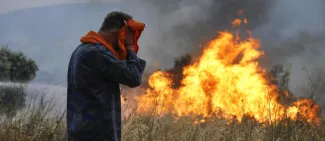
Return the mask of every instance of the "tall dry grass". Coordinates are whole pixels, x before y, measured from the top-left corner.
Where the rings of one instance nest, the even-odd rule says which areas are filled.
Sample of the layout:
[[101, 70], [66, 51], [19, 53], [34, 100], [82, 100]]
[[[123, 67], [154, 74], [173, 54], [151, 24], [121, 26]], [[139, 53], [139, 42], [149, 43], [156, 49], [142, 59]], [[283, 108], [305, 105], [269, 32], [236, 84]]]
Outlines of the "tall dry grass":
[[[302, 122], [294, 121], [282, 122], [278, 124], [263, 126], [248, 118], [244, 119], [242, 123], [230, 123], [225, 120], [217, 118], [211, 118], [204, 123], [193, 124], [198, 117], [194, 116], [183, 117], [176, 119], [169, 114], [163, 116], [158, 118], [157, 116], [148, 114], [144, 115], [137, 115], [134, 113], [128, 117], [123, 119], [122, 140], [129, 141], [222, 141], [292, 141], [321, 141], [325, 140], [325, 125], [321, 123], [321, 126], [317, 127], [308, 126]], [[53, 112], [54, 103], [48, 102], [41, 98], [39, 102], [30, 101], [25, 109], [13, 118], [2, 117], [0, 121], [0, 141], [63, 141], [67, 140], [65, 120], [65, 112]], [[322, 114], [322, 122], [325, 122], [325, 116]]]
[[65, 112], [61, 112], [54, 108], [55, 104], [52, 100], [48, 101], [45, 100], [44, 96], [33, 96], [26, 102], [26, 107], [21, 110], [14, 116], [9, 116], [4, 115], [0, 116], [0, 141], [63, 141], [67, 140], [65, 121]]
[[[122, 139], [126, 141], [325, 141], [325, 127], [324, 123], [319, 126], [311, 126], [302, 121], [295, 121], [285, 120], [275, 124], [265, 124], [263, 125], [256, 122], [250, 118], [245, 118], [241, 123], [235, 122], [230, 122], [216, 117], [210, 118], [203, 123], [197, 122], [200, 117], [196, 116], [188, 116], [175, 119], [170, 113], [158, 118], [156, 115], [145, 114], [147, 115], [138, 115], [134, 114], [123, 120]], [[325, 123], [325, 115], [321, 115], [321, 122]]]
[[[321, 125], [315, 127], [307, 125], [303, 122], [297, 121], [285, 121], [275, 124], [262, 125], [249, 118], [245, 118], [242, 123], [233, 122], [231, 123], [225, 120], [214, 117], [209, 119], [204, 123], [193, 124], [200, 117], [196, 116], [183, 117], [176, 119], [170, 114], [166, 114], [162, 116], [157, 116], [152, 113], [148, 113], [139, 115], [135, 113], [136, 108], [132, 105], [124, 105], [123, 108], [129, 110], [129, 116], [125, 116], [123, 120], [122, 137], [122, 141], [325, 141], [325, 115], [321, 115]], [[65, 112], [54, 108], [56, 104], [52, 101], [47, 101], [42, 97], [35, 97], [29, 99], [26, 104], [26, 107], [13, 117], [0, 116], [0, 141], [67, 141], [65, 116]]]

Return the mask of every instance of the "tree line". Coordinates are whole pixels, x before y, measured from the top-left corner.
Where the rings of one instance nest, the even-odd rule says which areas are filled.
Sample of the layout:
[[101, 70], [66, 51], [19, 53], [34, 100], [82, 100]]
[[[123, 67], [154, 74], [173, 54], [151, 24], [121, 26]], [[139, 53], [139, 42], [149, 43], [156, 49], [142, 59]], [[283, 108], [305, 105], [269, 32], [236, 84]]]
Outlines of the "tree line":
[[38, 70], [38, 67], [35, 61], [27, 57], [20, 51], [12, 51], [7, 45], [0, 48], [0, 83], [1, 81], [0, 90], [0, 115], [12, 116], [16, 114], [18, 110], [25, 106], [26, 88], [24, 85], [4, 85], [7, 83], [27, 83], [34, 79]]

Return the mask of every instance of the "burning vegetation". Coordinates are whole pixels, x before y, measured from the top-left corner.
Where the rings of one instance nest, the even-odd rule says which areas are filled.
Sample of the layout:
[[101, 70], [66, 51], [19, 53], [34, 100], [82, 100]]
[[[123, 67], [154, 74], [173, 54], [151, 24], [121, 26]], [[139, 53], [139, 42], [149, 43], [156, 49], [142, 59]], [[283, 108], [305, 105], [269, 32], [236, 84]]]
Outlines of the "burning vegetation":
[[[260, 56], [265, 55], [263, 51], [259, 50], [260, 44], [258, 40], [252, 37], [250, 31], [248, 39], [242, 39], [236, 34], [229, 32], [219, 32], [219, 37], [213, 40], [204, 48], [202, 53], [198, 60], [192, 61], [191, 56], [185, 56], [177, 61], [173, 69], [166, 71], [158, 71], [152, 74], [148, 80], [149, 87], [144, 94], [139, 95], [136, 99], [137, 103], [137, 114], [153, 113], [158, 116], [166, 114], [171, 114], [176, 118], [186, 116], [197, 116], [201, 117], [198, 121], [203, 122], [212, 117], [216, 117], [225, 119], [230, 122], [236, 121], [240, 122], [247, 117], [262, 124], [271, 124], [286, 120], [297, 121], [302, 121], [314, 125], [320, 125], [320, 120], [318, 115], [320, 110], [319, 106], [312, 99], [295, 99], [288, 102], [282, 102], [286, 99], [293, 99], [289, 91], [278, 88], [276, 84], [269, 79], [268, 74], [265, 69], [261, 68], [257, 60]], [[248, 22], [246, 18], [242, 20], [236, 18], [232, 24], [235, 27]]]

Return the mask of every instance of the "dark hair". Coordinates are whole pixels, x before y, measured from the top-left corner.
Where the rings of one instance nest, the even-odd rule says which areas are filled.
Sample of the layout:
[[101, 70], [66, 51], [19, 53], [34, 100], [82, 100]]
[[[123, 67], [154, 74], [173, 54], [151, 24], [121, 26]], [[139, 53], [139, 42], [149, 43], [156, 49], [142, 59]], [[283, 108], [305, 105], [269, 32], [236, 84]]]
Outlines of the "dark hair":
[[99, 31], [107, 31], [111, 29], [116, 28], [120, 29], [124, 24], [124, 21], [130, 21], [128, 20], [132, 19], [132, 15], [131, 17], [130, 15], [123, 12], [116, 11], [112, 11], [114, 12], [111, 12], [106, 16], [102, 25]]

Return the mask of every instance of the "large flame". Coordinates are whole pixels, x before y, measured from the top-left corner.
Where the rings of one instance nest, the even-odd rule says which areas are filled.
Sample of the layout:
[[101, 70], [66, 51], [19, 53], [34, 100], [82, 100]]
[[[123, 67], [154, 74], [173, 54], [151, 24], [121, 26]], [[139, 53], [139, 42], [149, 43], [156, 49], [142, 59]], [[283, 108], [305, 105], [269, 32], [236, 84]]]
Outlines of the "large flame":
[[[137, 98], [138, 104], [137, 112], [153, 112], [157, 114], [171, 113], [176, 116], [181, 116], [198, 115], [207, 118], [212, 116], [216, 116], [231, 121], [235, 119], [240, 122], [245, 117], [249, 117], [254, 119], [260, 123], [274, 123], [285, 119], [296, 120], [304, 120], [310, 123], [314, 123], [319, 124], [319, 116], [318, 118], [319, 107], [312, 100], [306, 99], [302, 99], [294, 102], [289, 106], [281, 104], [278, 99], [280, 95], [275, 85], [269, 84], [266, 78], [266, 71], [260, 67], [256, 59], [263, 55], [263, 52], [259, 50], [260, 45], [259, 41], [253, 38], [249, 38], [243, 41], [229, 32], [220, 32], [220, 36], [209, 43], [204, 50], [199, 60], [184, 69], [183, 73], [184, 77], [181, 82], [182, 86], [177, 89], [171, 88], [172, 80], [169, 73], [158, 71], [151, 75], [148, 81], [151, 88], [146, 91], [146, 93]], [[240, 24], [240, 20], [236, 19], [233, 23], [233, 26]], [[244, 19], [244, 23], [247, 23], [247, 19]]]

